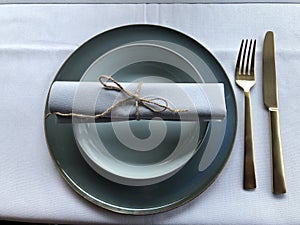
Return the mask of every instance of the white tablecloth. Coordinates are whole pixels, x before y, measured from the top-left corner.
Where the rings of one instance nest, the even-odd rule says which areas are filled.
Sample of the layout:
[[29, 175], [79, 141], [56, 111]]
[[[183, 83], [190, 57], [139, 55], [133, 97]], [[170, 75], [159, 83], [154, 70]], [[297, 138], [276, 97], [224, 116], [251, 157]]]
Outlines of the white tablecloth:
[[[0, 219], [54, 223], [144, 224], [300, 224], [300, 196], [299, 192], [300, 182], [300, 153], [299, 149], [300, 123], [299, 111], [300, 83], [299, 67], [300, 51], [300, 4], [56, 4], [5, 4], [0, 6], [0, 148]], [[179, 30], [193, 37], [209, 49], [222, 64], [230, 79], [235, 90], [239, 113], [236, 141], [230, 158], [223, 171], [216, 181], [203, 193], [190, 203], [169, 212], [147, 216], [128, 216], [116, 214], [97, 207], [85, 200], [73, 191], [60, 176], [53, 163], [47, 148], [43, 127], [43, 113], [47, 92], [54, 75], [67, 57], [80, 45], [94, 35], [114, 27], [133, 23], [144, 23], [159, 24]], [[283, 196], [273, 196], [271, 188], [270, 138], [268, 113], [264, 107], [262, 97], [262, 47], [264, 35], [267, 30], [273, 30], [275, 34], [280, 112], [280, 120], [283, 150], [286, 171], [287, 193]], [[252, 91], [253, 123], [255, 147], [255, 158], [258, 188], [254, 191], [244, 191], [242, 187], [243, 153], [243, 95], [234, 82], [234, 68], [240, 41], [244, 38], [257, 38], [257, 54], [256, 67], [257, 83]]]

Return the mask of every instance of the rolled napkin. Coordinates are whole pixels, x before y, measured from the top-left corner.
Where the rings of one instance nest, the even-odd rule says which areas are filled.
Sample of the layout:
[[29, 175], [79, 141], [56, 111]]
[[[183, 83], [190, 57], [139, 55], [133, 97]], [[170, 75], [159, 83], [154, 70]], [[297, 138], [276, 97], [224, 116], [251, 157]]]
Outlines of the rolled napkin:
[[[63, 123], [70, 122], [105, 122], [131, 120], [141, 119], [145, 120], [156, 119], [183, 121], [212, 120], [222, 120], [226, 115], [226, 109], [224, 93], [224, 87], [222, 83], [119, 83], [110, 77], [100, 77], [100, 82], [73, 82], [57, 81], [52, 84], [49, 97], [49, 106], [50, 114], [55, 114], [57, 117], [57, 122]], [[105, 83], [101, 78], [106, 79]]]

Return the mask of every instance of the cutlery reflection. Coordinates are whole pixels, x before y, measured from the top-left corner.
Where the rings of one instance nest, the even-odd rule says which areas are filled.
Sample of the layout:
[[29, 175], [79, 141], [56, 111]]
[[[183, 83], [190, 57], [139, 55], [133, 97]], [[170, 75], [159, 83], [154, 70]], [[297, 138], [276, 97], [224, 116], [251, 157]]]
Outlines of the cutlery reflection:
[[252, 189], [256, 188], [256, 181], [254, 161], [253, 142], [252, 126], [251, 103], [250, 94], [250, 90], [255, 84], [255, 77], [254, 68], [255, 56], [256, 40], [250, 40], [250, 42], [242, 40], [240, 48], [236, 65], [235, 76], [235, 80], [237, 85], [243, 89], [245, 97], [245, 112], [244, 145], [244, 176], [243, 185], [244, 189]]

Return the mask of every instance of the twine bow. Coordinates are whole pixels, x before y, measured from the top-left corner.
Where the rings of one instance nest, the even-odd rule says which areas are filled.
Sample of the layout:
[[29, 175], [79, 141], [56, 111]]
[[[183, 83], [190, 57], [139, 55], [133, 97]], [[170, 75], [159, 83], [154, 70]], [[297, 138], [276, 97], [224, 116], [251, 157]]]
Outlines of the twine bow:
[[[157, 97], [153, 98], [143, 97], [140, 96], [140, 91], [143, 83], [141, 81], [138, 85], [134, 93], [127, 90], [119, 83], [111, 77], [104, 75], [99, 76], [99, 81], [103, 86], [103, 87], [110, 90], [114, 90], [119, 91], [123, 93], [129, 97], [118, 101], [106, 109], [106, 110], [99, 114], [93, 115], [88, 115], [73, 113], [66, 113], [56, 112], [46, 114], [46, 119], [49, 115], [53, 114], [61, 116], [66, 117], [72, 116], [80, 118], [90, 118], [97, 119], [106, 115], [112, 111], [115, 108], [125, 103], [126, 102], [134, 100], [135, 102], [135, 114], [136, 120], [140, 120], [139, 113], [139, 106], [142, 105], [147, 108], [153, 112], [159, 113], [168, 110], [175, 113], [188, 111], [184, 109], [174, 109], [168, 106], [168, 102], [165, 98]], [[110, 80], [112, 82], [106, 82]]]

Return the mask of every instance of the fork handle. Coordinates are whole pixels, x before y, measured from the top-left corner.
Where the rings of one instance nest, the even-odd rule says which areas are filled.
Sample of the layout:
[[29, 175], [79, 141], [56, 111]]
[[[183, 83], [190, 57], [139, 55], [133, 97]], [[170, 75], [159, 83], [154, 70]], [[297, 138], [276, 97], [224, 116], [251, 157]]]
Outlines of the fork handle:
[[277, 109], [273, 109], [275, 110], [270, 110], [270, 119], [271, 129], [272, 149], [273, 179], [273, 193], [276, 194], [281, 194], [286, 193], [285, 177], [284, 173], [284, 169], [282, 153], [281, 140], [279, 124], [279, 113]]
[[246, 90], [245, 95], [245, 123], [244, 128], [245, 126], [244, 135], [244, 176], [243, 185], [244, 189], [252, 189], [256, 188], [256, 179], [254, 161], [253, 141], [252, 126], [251, 102], [250, 93], [251, 92], [247, 91]]

